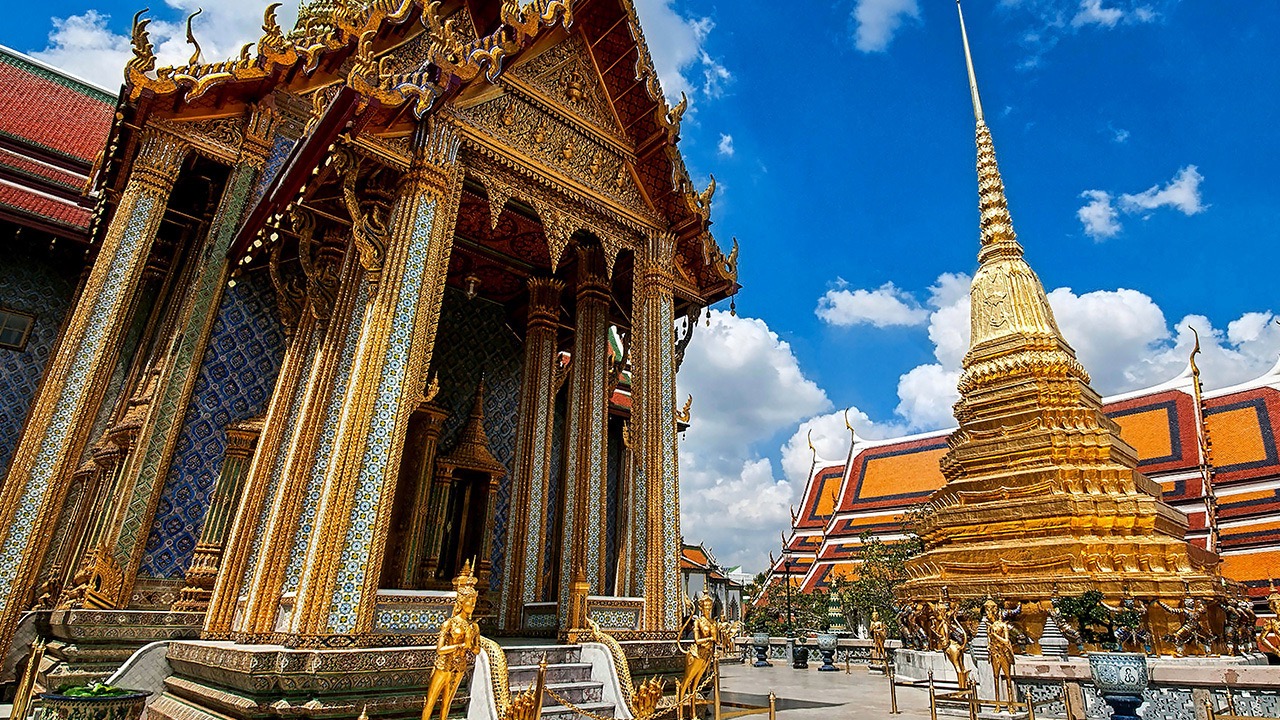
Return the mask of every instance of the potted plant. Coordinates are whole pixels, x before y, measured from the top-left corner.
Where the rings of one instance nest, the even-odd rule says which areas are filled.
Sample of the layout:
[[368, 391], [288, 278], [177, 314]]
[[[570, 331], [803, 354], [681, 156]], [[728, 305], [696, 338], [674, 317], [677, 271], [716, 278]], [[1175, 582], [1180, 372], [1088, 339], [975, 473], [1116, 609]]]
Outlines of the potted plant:
[[115, 687], [99, 682], [91, 682], [85, 685], [66, 686], [53, 693], [44, 693], [40, 695], [45, 708], [58, 720], [139, 720], [145, 708], [146, 699], [152, 692]]

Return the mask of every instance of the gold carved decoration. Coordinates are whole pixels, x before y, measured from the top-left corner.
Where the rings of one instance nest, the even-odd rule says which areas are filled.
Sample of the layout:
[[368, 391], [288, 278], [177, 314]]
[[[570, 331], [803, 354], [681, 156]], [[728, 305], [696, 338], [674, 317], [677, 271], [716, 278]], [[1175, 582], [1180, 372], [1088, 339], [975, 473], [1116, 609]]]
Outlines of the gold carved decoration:
[[341, 179], [342, 200], [352, 221], [351, 229], [353, 241], [358, 252], [360, 263], [369, 274], [371, 282], [376, 282], [384, 260], [388, 236], [387, 218], [390, 211], [385, 203], [369, 199], [357, 191], [357, 182], [359, 178], [360, 160], [350, 148], [340, 145], [335, 148], [333, 155], [335, 170]]

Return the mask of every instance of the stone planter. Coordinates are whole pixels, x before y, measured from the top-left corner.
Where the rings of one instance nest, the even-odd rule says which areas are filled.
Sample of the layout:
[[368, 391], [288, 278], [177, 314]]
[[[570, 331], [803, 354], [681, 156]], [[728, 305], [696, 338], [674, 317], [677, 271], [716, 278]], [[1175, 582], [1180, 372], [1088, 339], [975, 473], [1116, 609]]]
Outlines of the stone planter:
[[755, 667], [768, 667], [772, 665], [768, 661], [768, 654], [770, 646], [770, 636], [766, 633], [756, 633], [752, 639], [752, 645], [756, 655], [756, 659], [753, 665]]
[[1114, 720], [1138, 720], [1137, 709], [1143, 702], [1143, 693], [1149, 684], [1150, 678], [1146, 655], [1139, 653], [1099, 652], [1087, 654], [1093, 682], [1107, 704], [1114, 712]]
[[822, 661], [819, 671], [830, 672], [839, 671], [833, 662], [838, 642], [838, 638], [835, 634], [824, 633], [817, 636], [817, 646], [821, 655]]
[[131, 691], [124, 695], [97, 697], [80, 697], [68, 696], [55, 693], [44, 693], [40, 695], [45, 709], [47, 718], [51, 717], [57, 720], [139, 720], [145, 708], [146, 699], [152, 693], [144, 691]]

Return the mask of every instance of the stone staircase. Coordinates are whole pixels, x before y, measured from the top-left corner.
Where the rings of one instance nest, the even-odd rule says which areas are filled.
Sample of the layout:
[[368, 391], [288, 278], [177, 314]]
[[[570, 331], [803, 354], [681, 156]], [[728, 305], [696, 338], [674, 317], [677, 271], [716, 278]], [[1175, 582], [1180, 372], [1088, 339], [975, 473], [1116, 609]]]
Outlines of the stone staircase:
[[592, 720], [567, 706], [551, 695], [551, 691], [582, 709], [599, 716], [614, 717], [615, 704], [603, 700], [604, 679], [593, 677], [593, 664], [582, 661], [580, 645], [549, 645], [545, 646], [514, 646], [504, 648], [508, 666], [511, 695], [531, 689], [536, 682], [539, 665], [545, 654], [547, 664], [544, 697], [541, 717], [545, 720]]

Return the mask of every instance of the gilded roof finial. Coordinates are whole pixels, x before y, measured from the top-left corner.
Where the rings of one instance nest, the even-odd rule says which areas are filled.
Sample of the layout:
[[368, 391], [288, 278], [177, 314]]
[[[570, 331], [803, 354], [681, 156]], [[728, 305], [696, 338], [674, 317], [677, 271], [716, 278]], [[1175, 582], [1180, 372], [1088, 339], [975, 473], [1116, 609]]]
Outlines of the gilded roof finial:
[[960, 0], [956, 0], [966, 61], [972, 101], [976, 122], [985, 125], [976, 78], [968, 41]]

